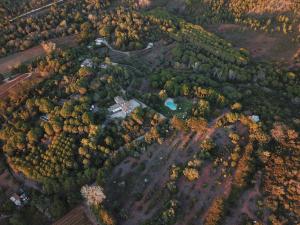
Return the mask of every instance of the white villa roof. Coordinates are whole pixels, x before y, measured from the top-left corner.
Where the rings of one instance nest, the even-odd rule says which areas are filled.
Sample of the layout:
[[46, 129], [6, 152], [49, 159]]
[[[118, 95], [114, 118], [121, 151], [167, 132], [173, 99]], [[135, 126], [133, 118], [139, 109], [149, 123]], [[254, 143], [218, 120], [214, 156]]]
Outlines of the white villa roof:
[[125, 102], [125, 101], [122, 97], [118, 96], [117, 95], [114, 99], [114, 101], [118, 104], [124, 104]]
[[98, 45], [98, 46], [103, 44], [107, 45], [108, 44], [105, 38], [97, 38], [95, 41], [96, 45]]
[[113, 104], [115, 105], [110, 106], [108, 110], [114, 113], [111, 117], [115, 118], [118, 117], [123, 117], [123, 118], [130, 113], [136, 108], [142, 105], [137, 101], [134, 99], [129, 100], [131, 101], [126, 101], [121, 97], [120, 96], [116, 96], [114, 99], [116, 103], [117, 104]]
[[92, 67], [93, 65], [93, 63], [91, 59], [86, 59], [81, 63], [81, 67]]
[[252, 121], [257, 123], [258, 121], [259, 123], [260, 119], [258, 115], [252, 115], [251, 117]]
[[154, 45], [151, 41], [150, 44], [149, 42], [146, 48], [146, 49], [150, 49], [153, 48]]
[[21, 201], [20, 197], [16, 194], [12, 194], [14, 195], [10, 197], [10, 199], [15, 205], [20, 206], [21, 206]]
[[110, 106], [108, 110], [111, 111], [115, 111], [119, 109], [120, 110], [121, 110], [121, 106], [119, 104], [115, 104], [111, 106]]

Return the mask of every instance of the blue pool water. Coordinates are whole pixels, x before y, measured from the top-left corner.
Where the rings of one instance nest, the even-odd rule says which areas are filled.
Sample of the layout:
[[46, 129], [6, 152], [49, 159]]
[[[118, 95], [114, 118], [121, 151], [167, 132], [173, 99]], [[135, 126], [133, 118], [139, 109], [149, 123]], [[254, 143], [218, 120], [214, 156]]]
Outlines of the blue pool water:
[[165, 101], [165, 106], [166, 106], [171, 110], [175, 111], [177, 108], [177, 104], [175, 104], [173, 99], [169, 98]]

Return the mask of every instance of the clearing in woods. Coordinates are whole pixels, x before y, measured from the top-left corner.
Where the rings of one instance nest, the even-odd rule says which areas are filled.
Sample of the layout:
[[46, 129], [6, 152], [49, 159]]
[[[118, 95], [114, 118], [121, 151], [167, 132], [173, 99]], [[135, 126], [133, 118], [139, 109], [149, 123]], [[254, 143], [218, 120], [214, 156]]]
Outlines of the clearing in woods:
[[[45, 55], [45, 51], [41, 45], [39, 45], [29, 49], [10, 55], [6, 57], [0, 58], [0, 73], [7, 73], [18, 66], [23, 63], [32, 61], [33, 60], [38, 57]], [[68, 47], [72, 47], [77, 45], [76, 36], [72, 35], [73, 36], [69, 36], [48, 40], [55, 43], [58, 47], [62, 47], [66, 46]]]
[[[202, 132], [175, 133], [161, 145], [154, 144], [139, 156], [134, 157], [130, 156], [126, 158], [117, 166], [113, 170], [105, 189], [111, 191], [107, 193], [107, 197], [111, 205], [118, 201], [118, 207], [112, 207], [115, 214], [121, 216], [124, 212], [126, 216], [126, 221], [121, 224], [128, 225], [139, 225], [151, 218], [158, 216], [165, 208], [165, 203], [169, 200], [170, 196], [166, 185], [171, 181], [170, 172], [173, 165], [185, 168], [189, 162], [197, 152], [201, 151], [199, 147], [199, 143], [208, 138], [212, 138], [220, 146], [224, 146], [217, 151], [225, 152], [226, 157], [228, 157], [225, 146], [229, 146], [230, 142], [226, 129], [215, 127], [217, 119], [209, 123], [209, 127]], [[176, 181], [177, 192], [173, 197], [180, 202], [180, 212], [174, 224], [178, 225], [193, 224], [201, 224], [205, 218], [206, 212], [215, 198], [220, 197], [228, 197], [232, 189], [233, 179], [232, 175], [225, 177], [222, 174], [223, 166], [215, 167], [212, 160], [204, 160], [199, 171], [199, 178], [194, 181], [188, 181], [185, 176], [180, 175]], [[241, 210], [237, 210], [235, 217], [230, 219], [235, 220], [246, 212], [250, 218], [257, 209], [244, 204], [248, 199], [244, 199], [241, 204]], [[255, 187], [255, 194], [251, 197], [255, 198], [258, 194], [258, 187]], [[119, 212], [121, 207], [122, 213]]]
[[51, 225], [98, 225], [97, 223], [93, 223], [89, 218], [84, 207], [85, 206], [78, 206], [69, 212], [63, 217]]
[[264, 60], [285, 61], [291, 63], [294, 55], [300, 47], [300, 44], [292, 42], [286, 35], [277, 33], [270, 34], [262, 31], [255, 31], [240, 25], [234, 24], [221, 24], [217, 25], [214, 25], [207, 27], [208, 30], [218, 35], [232, 43], [234, 47], [239, 48], [244, 48], [248, 50], [253, 58], [259, 60]]

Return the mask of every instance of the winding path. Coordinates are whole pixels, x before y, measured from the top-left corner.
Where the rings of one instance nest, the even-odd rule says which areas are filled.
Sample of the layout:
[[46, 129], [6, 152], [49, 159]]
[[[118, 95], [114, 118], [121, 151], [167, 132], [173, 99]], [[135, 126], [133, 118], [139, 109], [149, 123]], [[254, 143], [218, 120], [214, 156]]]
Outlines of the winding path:
[[108, 42], [105, 38], [98, 38], [94, 41], [97, 43], [95, 44], [99, 46], [103, 44], [104, 45], [112, 51], [116, 53], [122, 54], [128, 56], [129, 56], [133, 53], [139, 53], [143, 51], [148, 50], [153, 48], [154, 44], [150, 42], [151, 43], [148, 43], [147, 47], [143, 49], [139, 50], [127, 51], [121, 51], [113, 48]]

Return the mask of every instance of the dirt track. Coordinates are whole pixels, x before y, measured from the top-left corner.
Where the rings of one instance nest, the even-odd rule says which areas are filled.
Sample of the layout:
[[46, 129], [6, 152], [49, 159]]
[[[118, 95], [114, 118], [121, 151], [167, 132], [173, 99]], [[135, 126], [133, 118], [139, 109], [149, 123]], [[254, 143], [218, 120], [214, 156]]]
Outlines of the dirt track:
[[0, 86], [0, 99], [6, 97], [9, 91], [10, 90], [21, 82], [31, 77], [31, 74], [23, 74], [16, 77], [16, 78], [1, 85]]
[[[45, 52], [42, 46], [38, 45], [27, 50], [20, 52], [14, 54], [3, 58], [0, 58], [0, 73], [5, 73], [9, 72], [15, 67], [21, 64], [22, 63], [30, 61], [40, 56], [46, 55], [45, 54]], [[76, 46], [77, 42], [76, 41], [76, 36], [72, 35], [72, 36], [57, 38], [49, 40], [57, 44], [58, 47], [62, 47], [66, 46], [71, 47]]]

